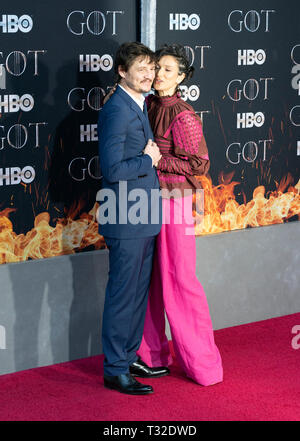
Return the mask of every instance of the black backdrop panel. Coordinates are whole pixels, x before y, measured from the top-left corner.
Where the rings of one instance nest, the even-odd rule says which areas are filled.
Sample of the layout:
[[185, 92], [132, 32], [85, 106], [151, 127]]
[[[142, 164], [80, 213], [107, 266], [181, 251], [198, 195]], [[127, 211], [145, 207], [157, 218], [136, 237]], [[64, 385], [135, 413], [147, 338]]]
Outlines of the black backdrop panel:
[[[139, 19], [136, 0], [84, 1], [74, 0], [70, 7], [60, 2], [32, 2], [26, 7], [23, 2], [2, 0], [0, 15], [0, 192], [0, 261], [4, 263], [95, 249], [104, 246], [103, 240], [97, 233], [95, 196], [100, 185], [101, 173], [99, 169], [96, 124], [104, 95], [113, 83], [113, 57], [119, 44], [139, 37]], [[296, 1], [288, 1], [289, 8], [278, 0], [208, 1], [168, 2], [158, 1], [156, 44], [179, 42], [185, 46], [196, 73], [182, 92], [202, 118], [211, 160], [211, 183], [206, 185], [205, 228], [197, 232], [204, 234], [299, 219], [300, 97], [299, 93], [300, 65], [300, 42], [297, 19], [299, 7]]]
[[[91, 1], [74, 0], [70, 2], [49, 1], [29, 2], [27, 6], [23, 1], [12, 2], [3, 0], [1, 4], [0, 25], [0, 55], [1, 73], [0, 80], [1, 108], [0, 131], [0, 180], [2, 223], [7, 235], [1, 237], [2, 262], [50, 256], [85, 249], [94, 249], [95, 242], [101, 245], [93, 222], [93, 236], [85, 239], [83, 234], [75, 229], [85, 228], [82, 221], [73, 224], [69, 221], [79, 219], [84, 213], [90, 222], [89, 212], [94, 206], [96, 193], [99, 188], [100, 172], [99, 168], [96, 125], [103, 96], [114, 82], [113, 58], [119, 44], [125, 41], [136, 40], [138, 22], [136, 1], [127, 0]], [[33, 250], [34, 237], [37, 242]], [[26, 239], [21, 234], [28, 234]], [[60, 246], [57, 241], [64, 242]]]
[[[257, 192], [263, 193], [261, 186], [265, 186], [265, 199], [275, 190], [277, 214], [267, 219], [267, 213], [262, 213], [266, 220], [257, 220], [257, 226], [298, 219], [300, 211], [299, 196], [299, 185], [290, 189], [294, 194], [293, 206], [287, 210], [279, 205], [284, 203], [278, 190], [285, 191], [291, 186], [296, 186], [299, 180], [300, 100], [299, 92], [300, 66], [299, 5], [297, 1], [287, 1], [288, 5], [278, 0], [267, 1], [255, 0], [220, 2], [216, 0], [175, 1], [169, 2], [158, 2], [156, 42], [157, 49], [164, 43], [179, 43], [185, 46], [191, 63], [196, 69], [194, 76], [183, 90], [183, 95], [202, 117], [204, 129], [211, 160], [210, 173], [214, 187], [220, 184], [228, 185], [235, 182], [233, 199], [240, 205], [249, 203]], [[234, 224], [225, 224], [218, 231], [234, 229]], [[245, 226], [254, 226], [256, 221], [248, 223], [245, 219]], [[219, 208], [219, 214], [224, 211], [224, 203]]]

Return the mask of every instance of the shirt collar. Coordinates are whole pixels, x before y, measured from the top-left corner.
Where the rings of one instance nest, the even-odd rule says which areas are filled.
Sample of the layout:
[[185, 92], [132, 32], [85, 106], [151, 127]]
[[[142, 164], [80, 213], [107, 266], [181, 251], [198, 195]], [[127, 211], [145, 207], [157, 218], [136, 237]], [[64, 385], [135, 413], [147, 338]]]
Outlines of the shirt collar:
[[138, 105], [142, 111], [143, 113], [143, 109], [145, 98], [141, 93], [141, 98], [139, 99], [137, 98], [122, 86], [119, 84], [118, 86], [130, 96]]

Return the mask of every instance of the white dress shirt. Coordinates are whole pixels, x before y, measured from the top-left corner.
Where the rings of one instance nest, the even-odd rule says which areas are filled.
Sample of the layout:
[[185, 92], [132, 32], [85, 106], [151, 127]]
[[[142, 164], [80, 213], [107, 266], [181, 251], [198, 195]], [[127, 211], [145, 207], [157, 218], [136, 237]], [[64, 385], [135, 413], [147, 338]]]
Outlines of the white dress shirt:
[[140, 98], [139, 100], [136, 96], [135, 96], [132, 94], [122, 86], [119, 84], [117, 85], [124, 91], [136, 102], [143, 112], [143, 109], [145, 98], [141, 93]]

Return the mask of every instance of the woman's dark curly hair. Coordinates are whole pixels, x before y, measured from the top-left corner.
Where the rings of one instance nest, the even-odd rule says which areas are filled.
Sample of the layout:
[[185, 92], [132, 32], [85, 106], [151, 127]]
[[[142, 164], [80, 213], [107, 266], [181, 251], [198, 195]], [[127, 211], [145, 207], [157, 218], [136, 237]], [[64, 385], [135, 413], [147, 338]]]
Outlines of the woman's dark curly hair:
[[192, 78], [195, 69], [191, 66], [187, 57], [186, 52], [183, 46], [179, 44], [175, 44], [169, 45], [165, 44], [155, 52], [156, 61], [158, 62], [162, 57], [168, 55], [172, 56], [177, 59], [179, 68], [179, 75], [183, 73], [185, 74], [185, 77], [180, 84]]

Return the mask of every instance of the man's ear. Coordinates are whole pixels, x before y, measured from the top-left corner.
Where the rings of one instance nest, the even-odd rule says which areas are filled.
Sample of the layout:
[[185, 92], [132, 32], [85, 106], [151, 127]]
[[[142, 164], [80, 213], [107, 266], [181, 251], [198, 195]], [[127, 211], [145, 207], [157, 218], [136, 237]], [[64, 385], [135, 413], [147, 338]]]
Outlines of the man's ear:
[[123, 78], [125, 77], [125, 73], [126, 73], [124, 69], [124, 66], [120, 65], [119, 67], [118, 65], [118, 74]]

